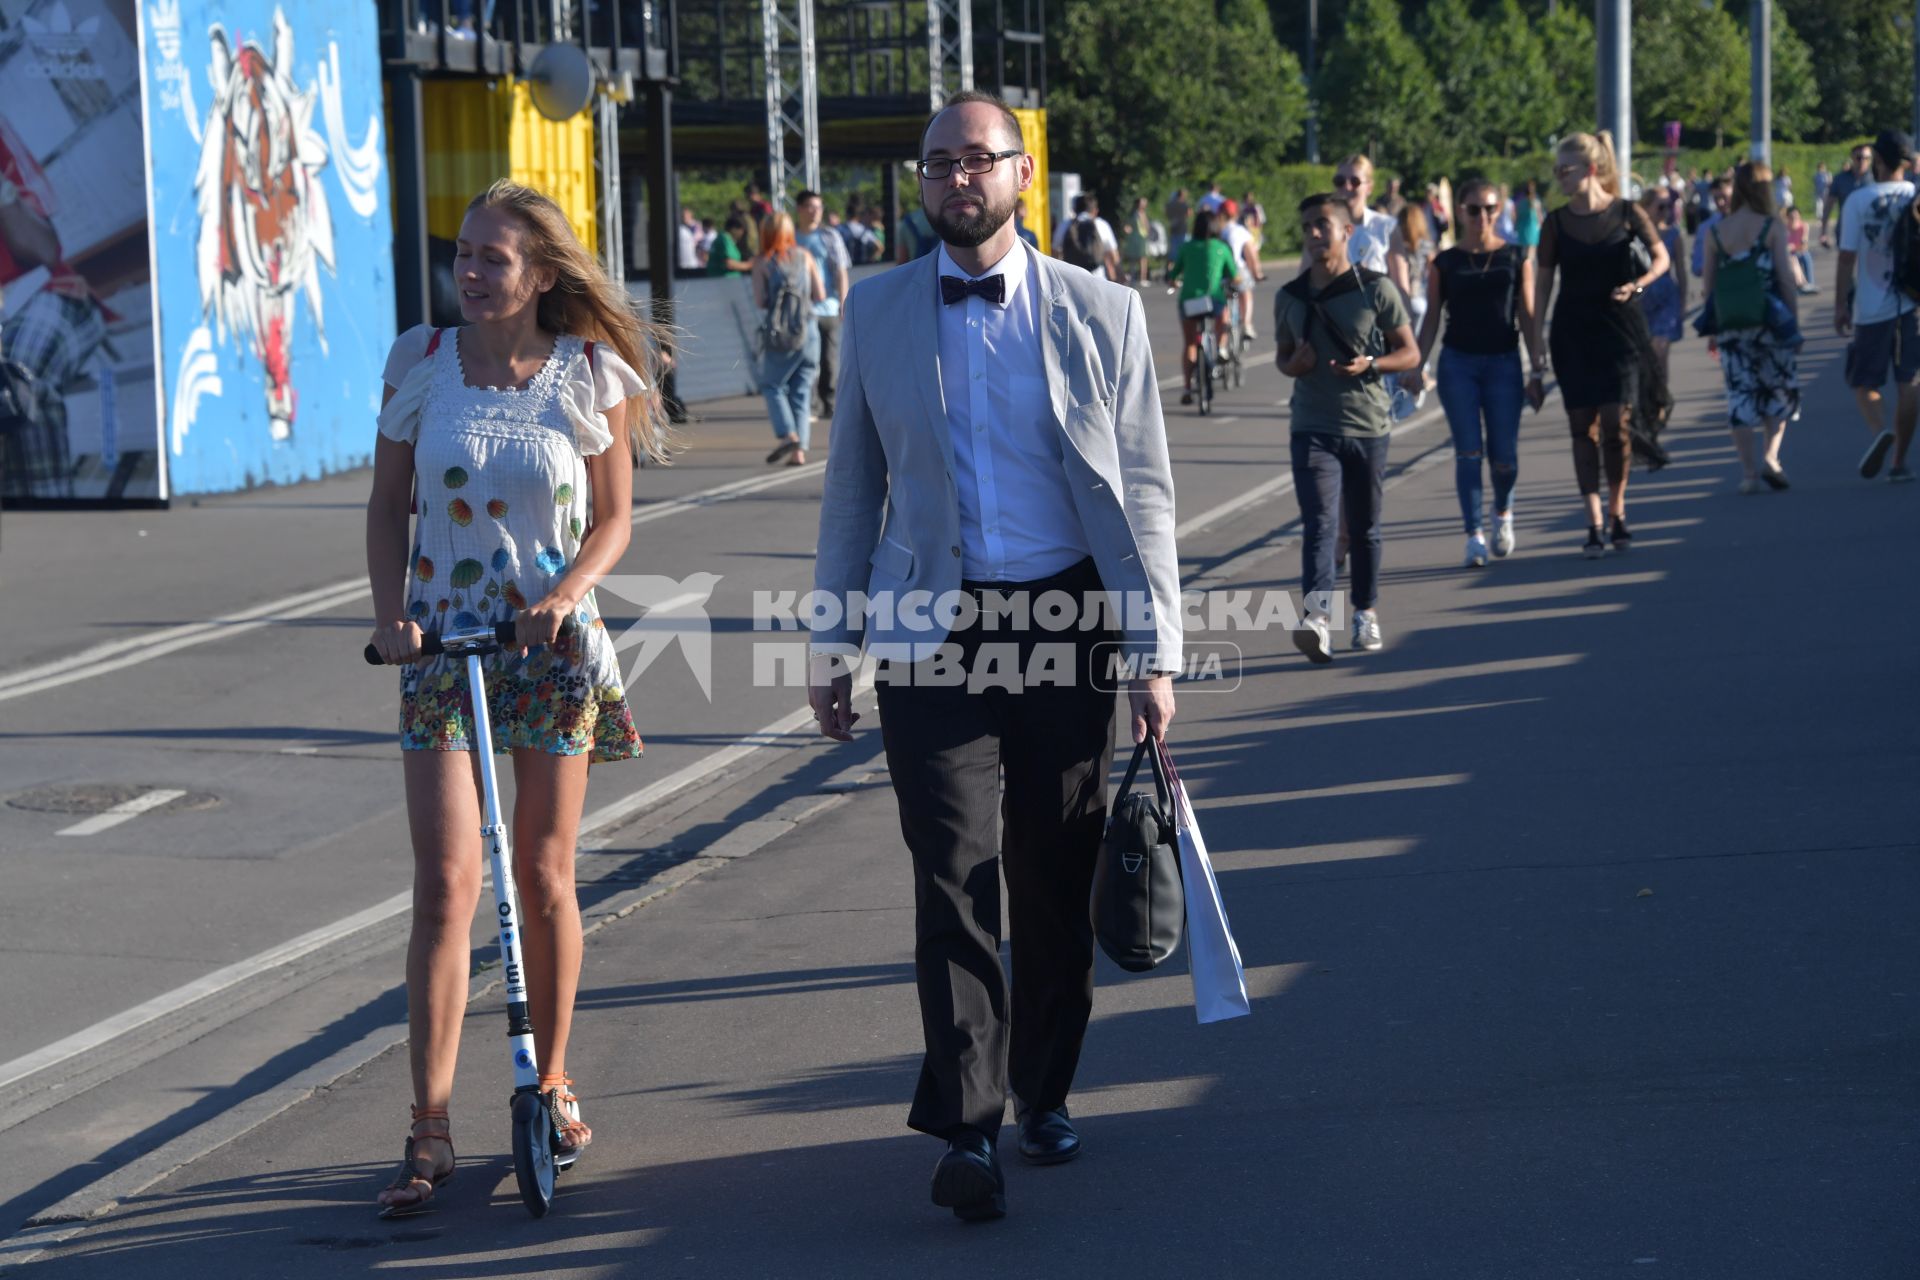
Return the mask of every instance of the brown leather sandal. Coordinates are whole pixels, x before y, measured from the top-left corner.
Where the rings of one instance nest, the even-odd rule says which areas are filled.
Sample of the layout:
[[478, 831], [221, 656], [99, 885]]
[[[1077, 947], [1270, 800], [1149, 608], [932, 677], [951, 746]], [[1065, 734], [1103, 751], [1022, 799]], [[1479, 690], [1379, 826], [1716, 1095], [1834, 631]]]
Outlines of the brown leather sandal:
[[[412, 1118], [401, 1164], [393, 1179], [382, 1192], [412, 1192], [416, 1198], [410, 1201], [380, 1203], [378, 1216], [383, 1219], [401, 1218], [425, 1211], [429, 1208], [437, 1190], [453, 1176], [457, 1162], [450, 1134], [450, 1119], [445, 1108], [425, 1108], [411, 1107]], [[450, 1162], [444, 1170], [422, 1173], [416, 1157], [416, 1141], [423, 1138], [444, 1142], [448, 1147]], [[421, 1135], [414, 1132], [420, 1122], [438, 1119], [447, 1122], [447, 1132]]]
[[592, 1130], [580, 1120], [579, 1100], [571, 1090], [572, 1079], [562, 1074], [551, 1075], [543, 1073], [539, 1080], [539, 1087], [550, 1116], [556, 1140], [555, 1154], [570, 1161], [592, 1142]]

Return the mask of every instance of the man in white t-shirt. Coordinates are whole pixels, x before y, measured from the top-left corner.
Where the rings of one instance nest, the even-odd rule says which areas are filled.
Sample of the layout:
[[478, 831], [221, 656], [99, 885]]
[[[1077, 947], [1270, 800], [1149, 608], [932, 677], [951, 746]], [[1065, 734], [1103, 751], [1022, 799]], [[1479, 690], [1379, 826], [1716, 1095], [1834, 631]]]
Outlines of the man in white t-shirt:
[[681, 209], [681, 220], [676, 229], [676, 266], [682, 272], [697, 272], [704, 268], [705, 260], [701, 250], [701, 226], [694, 212], [690, 207], [683, 205]]
[[1208, 183], [1207, 191], [1201, 196], [1198, 202], [1198, 208], [1218, 214], [1222, 207], [1226, 202], [1226, 198], [1222, 193], [1219, 181], [1215, 180]]
[[1119, 244], [1113, 228], [1099, 213], [1098, 197], [1084, 193], [1074, 197], [1072, 204], [1073, 216], [1061, 222], [1054, 235], [1054, 256], [1064, 261], [1073, 261], [1067, 250], [1067, 239], [1075, 223], [1085, 220], [1092, 221], [1099, 242], [1098, 265], [1086, 268], [1109, 279], [1119, 280]]
[[1237, 272], [1236, 296], [1232, 305], [1239, 307], [1245, 337], [1250, 340], [1258, 336], [1253, 319], [1254, 311], [1253, 304], [1254, 284], [1265, 279], [1258, 260], [1257, 243], [1252, 231], [1241, 221], [1238, 207], [1230, 199], [1221, 207], [1218, 236], [1232, 252]]
[[[1834, 321], [1835, 332], [1852, 338], [1846, 353], [1846, 377], [1873, 438], [1858, 467], [1862, 478], [1874, 478], [1892, 453], [1889, 481], [1903, 482], [1913, 478], [1906, 459], [1920, 416], [1920, 320], [1916, 320], [1916, 303], [1900, 290], [1895, 280], [1895, 245], [1905, 219], [1911, 215], [1916, 186], [1906, 178], [1913, 157], [1913, 140], [1902, 131], [1882, 131], [1873, 146], [1872, 181], [1855, 188], [1841, 211]], [[1897, 391], [1894, 429], [1887, 430], [1881, 390], [1891, 372]]]

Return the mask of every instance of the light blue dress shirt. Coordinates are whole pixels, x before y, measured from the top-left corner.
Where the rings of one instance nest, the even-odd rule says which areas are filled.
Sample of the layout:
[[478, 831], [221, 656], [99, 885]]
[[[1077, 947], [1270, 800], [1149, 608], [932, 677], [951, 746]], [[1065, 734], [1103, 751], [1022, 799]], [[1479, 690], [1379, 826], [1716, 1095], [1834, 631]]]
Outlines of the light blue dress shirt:
[[947, 306], [936, 299], [941, 383], [953, 449], [960, 520], [963, 577], [974, 581], [1027, 582], [1057, 574], [1091, 554], [1064, 468], [1065, 441], [1053, 415], [1043, 356], [1038, 273], [1027, 246], [1016, 240], [1010, 252], [980, 277], [971, 276], [955, 264], [942, 245], [937, 273], [971, 280], [1005, 275], [1005, 300], [998, 306], [976, 295]]

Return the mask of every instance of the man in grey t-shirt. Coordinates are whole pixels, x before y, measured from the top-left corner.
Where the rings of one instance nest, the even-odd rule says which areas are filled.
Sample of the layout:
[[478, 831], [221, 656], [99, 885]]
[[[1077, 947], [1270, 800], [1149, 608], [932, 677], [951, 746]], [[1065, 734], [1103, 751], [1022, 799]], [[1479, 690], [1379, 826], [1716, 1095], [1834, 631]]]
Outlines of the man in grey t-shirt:
[[1293, 476], [1303, 524], [1302, 548], [1304, 615], [1294, 634], [1296, 645], [1316, 664], [1332, 661], [1328, 621], [1335, 582], [1335, 539], [1343, 508], [1352, 537], [1352, 646], [1373, 651], [1382, 645], [1376, 610], [1381, 544], [1381, 500], [1391, 418], [1390, 398], [1382, 376], [1412, 370], [1420, 359], [1408, 311], [1397, 287], [1384, 275], [1353, 265], [1346, 256], [1354, 230], [1347, 201], [1330, 194], [1309, 196], [1298, 209], [1309, 269], [1278, 292], [1275, 307], [1276, 361], [1282, 372], [1295, 380], [1290, 409]]

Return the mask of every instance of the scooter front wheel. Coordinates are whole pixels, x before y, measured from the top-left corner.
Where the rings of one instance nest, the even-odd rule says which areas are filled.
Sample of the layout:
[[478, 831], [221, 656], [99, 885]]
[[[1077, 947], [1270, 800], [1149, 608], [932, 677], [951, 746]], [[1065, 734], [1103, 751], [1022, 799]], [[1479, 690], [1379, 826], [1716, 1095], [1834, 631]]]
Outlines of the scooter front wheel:
[[514, 1094], [512, 1110], [512, 1141], [514, 1168], [522, 1200], [532, 1217], [537, 1219], [546, 1216], [552, 1203], [555, 1181], [555, 1165], [552, 1150], [552, 1120], [538, 1093], [529, 1091]]

